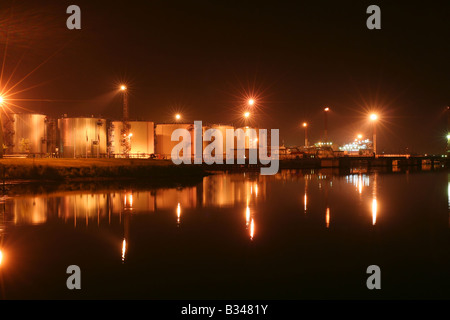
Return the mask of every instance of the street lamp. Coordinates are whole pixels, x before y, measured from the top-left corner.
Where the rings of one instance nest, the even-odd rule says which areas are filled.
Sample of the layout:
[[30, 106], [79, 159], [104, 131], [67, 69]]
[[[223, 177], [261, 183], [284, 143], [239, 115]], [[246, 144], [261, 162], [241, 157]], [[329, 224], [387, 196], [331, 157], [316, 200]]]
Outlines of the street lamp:
[[305, 122], [301, 125], [304, 127], [305, 133], [305, 140], [304, 144], [306, 148], [308, 145], [307, 132], [307, 128], [308, 124]]
[[250, 116], [250, 111], [249, 113], [248, 111], [244, 113], [244, 116], [247, 120]]
[[176, 114], [175, 117], [175, 118], [177, 121], [181, 119], [181, 115], [180, 114]]
[[373, 125], [373, 148], [374, 154], [375, 156], [377, 152], [376, 147], [376, 122], [378, 119], [378, 115], [373, 113], [373, 114], [370, 115], [370, 120], [372, 121]]
[[255, 100], [253, 99], [249, 99], [248, 101], [248, 105], [253, 106], [255, 102]]

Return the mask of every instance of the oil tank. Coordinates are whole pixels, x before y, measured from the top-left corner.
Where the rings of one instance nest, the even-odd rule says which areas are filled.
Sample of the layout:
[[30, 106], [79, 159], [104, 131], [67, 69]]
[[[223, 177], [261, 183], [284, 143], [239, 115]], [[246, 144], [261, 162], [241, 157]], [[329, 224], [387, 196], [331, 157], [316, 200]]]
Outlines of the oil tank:
[[[173, 132], [177, 129], [183, 129], [188, 130], [190, 134], [190, 138], [191, 156], [194, 157], [195, 151], [195, 139], [194, 124], [180, 123], [174, 124], [157, 124], [155, 132], [155, 154], [159, 157], [165, 159], [170, 159], [172, 150], [175, 146], [182, 141], [171, 141], [171, 136]], [[201, 137], [202, 141], [202, 154], [203, 152], [203, 148], [205, 145], [203, 142], [203, 138], [205, 131], [209, 127], [202, 125]], [[194, 161], [193, 157], [191, 161]]]
[[[225, 162], [226, 158], [226, 140], [227, 142], [226, 135], [226, 131], [229, 130], [233, 130], [234, 133], [234, 127], [230, 125], [216, 124], [211, 124], [213, 125], [209, 125], [204, 129], [214, 129], [220, 132], [222, 136], [223, 140], [222, 151], [223, 149], [223, 159]], [[203, 148], [205, 148], [215, 140], [214, 137], [211, 142], [209, 141], [204, 141], [203, 144]], [[236, 138], [234, 138], [234, 145], [236, 145]], [[215, 149], [212, 154], [214, 157], [215, 153]]]
[[170, 159], [172, 150], [179, 142], [177, 141], [171, 141], [171, 136], [173, 132], [177, 129], [185, 129], [189, 131], [191, 135], [191, 154], [194, 154], [193, 140], [194, 140], [194, 124], [157, 124], [155, 133], [156, 139], [156, 144], [155, 151], [158, 156], [164, 159]]
[[60, 134], [60, 143], [59, 156], [65, 158], [92, 158], [105, 157], [107, 154], [107, 126], [106, 119], [91, 117], [78, 117], [70, 118], [66, 117], [64, 118], [58, 119], [58, 127]]
[[129, 131], [131, 134], [130, 138], [120, 136], [124, 125], [122, 121], [114, 121], [110, 123], [109, 134], [109, 142], [110, 154], [116, 157], [123, 157], [124, 155], [122, 145], [122, 139], [129, 139], [131, 149], [128, 155], [131, 158], [146, 158], [155, 153], [155, 126], [154, 122], [146, 121], [127, 121], [130, 127]]
[[3, 127], [5, 139], [5, 143], [7, 147], [6, 154], [25, 154], [42, 155], [47, 153], [47, 124], [48, 120], [47, 116], [42, 114], [22, 113], [17, 113], [13, 114], [7, 114], [3, 116]]

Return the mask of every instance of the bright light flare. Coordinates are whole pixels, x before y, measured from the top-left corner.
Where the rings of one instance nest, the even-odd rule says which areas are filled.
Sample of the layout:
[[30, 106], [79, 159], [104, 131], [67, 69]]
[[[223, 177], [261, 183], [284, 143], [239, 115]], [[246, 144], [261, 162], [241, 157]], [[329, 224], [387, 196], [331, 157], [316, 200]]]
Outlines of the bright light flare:
[[245, 112], [244, 115], [245, 118], [249, 118], [250, 116], [250, 112]]
[[1, 105], [4, 101], [4, 100], [3, 96], [0, 96], [0, 103]]
[[304, 127], [307, 127], [308, 124], [305, 122], [301, 125]]
[[181, 115], [180, 114], [176, 114], [175, 117], [176, 120], [180, 120], [181, 119]]
[[329, 107], [325, 107], [324, 110], [326, 112], [328, 112], [330, 110]]
[[357, 139], [362, 139], [363, 137], [363, 135], [362, 134], [358, 134], [357, 137]]
[[3, 255], [2, 250], [0, 250], [0, 267], [2, 263]]
[[121, 91], [126, 91], [127, 89], [128, 88], [124, 85], [121, 85], [120, 88]]
[[370, 117], [371, 122], [372, 121], [376, 121], [378, 119], [378, 115], [376, 114], [371, 114]]
[[254, 99], [250, 99], [249, 98], [248, 103], [250, 106], [254, 105], [255, 101]]

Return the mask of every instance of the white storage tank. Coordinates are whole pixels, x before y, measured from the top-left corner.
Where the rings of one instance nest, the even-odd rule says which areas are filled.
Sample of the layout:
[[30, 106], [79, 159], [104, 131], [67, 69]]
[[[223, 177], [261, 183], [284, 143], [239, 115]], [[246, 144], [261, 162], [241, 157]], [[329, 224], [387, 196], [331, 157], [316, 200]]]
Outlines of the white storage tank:
[[91, 117], [84, 117], [68, 118], [64, 118], [58, 119], [58, 126], [60, 134], [60, 143], [59, 156], [66, 158], [80, 158], [105, 157], [107, 154], [107, 128], [106, 119]]
[[189, 131], [191, 135], [191, 155], [193, 156], [195, 151], [194, 146], [194, 124], [157, 124], [155, 133], [156, 137], [156, 142], [155, 153], [160, 157], [164, 159], [170, 159], [172, 150], [180, 141], [171, 141], [171, 136], [173, 132], [177, 129], [185, 129]]
[[122, 137], [123, 121], [114, 121], [110, 123], [109, 138], [110, 155], [117, 157], [125, 157], [122, 145], [122, 139], [129, 139], [129, 143], [131, 148], [127, 157], [134, 158], [146, 158], [155, 153], [155, 126], [154, 122], [146, 121], [128, 121], [130, 128], [128, 133], [132, 134], [128, 137]]
[[47, 153], [47, 116], [42, 114], [22, 113], [17, 113], [13, 114], [9, 114], [3, 115], [4, 142], [7, 147], [6, 154], [27, 154], [42, 155]]

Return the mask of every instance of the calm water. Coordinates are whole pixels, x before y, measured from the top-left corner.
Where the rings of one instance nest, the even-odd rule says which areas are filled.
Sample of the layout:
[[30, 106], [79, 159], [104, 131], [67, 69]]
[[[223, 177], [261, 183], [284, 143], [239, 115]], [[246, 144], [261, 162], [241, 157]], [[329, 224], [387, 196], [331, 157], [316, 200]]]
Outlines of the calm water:
[[[90, 191], [56, 192], [5, 197], [1, 204], [0, 247], [2, 258], [0, 269], [1, 296], [6, 299], [111, 298], [174, 299], [263, 299], [450, 298], [450, 230], [449, 226], [450, 176], [446, 171], [379, 173], [356, 172], [346, 175], [337, 175], [331, 171], [311, 171], [289, 170], [270, 177], [247, 173], [221, 174], [205, 177], [203, 182], [191, 187], [144, 190], [123, 189]], [[66, 288], [66, 267], [74, 264], [81, 268], [81, 290], [71, 291]], [[366, 268], [374, 264], [381, 268], [381, 290], [368, 290], [366, 286]]]

